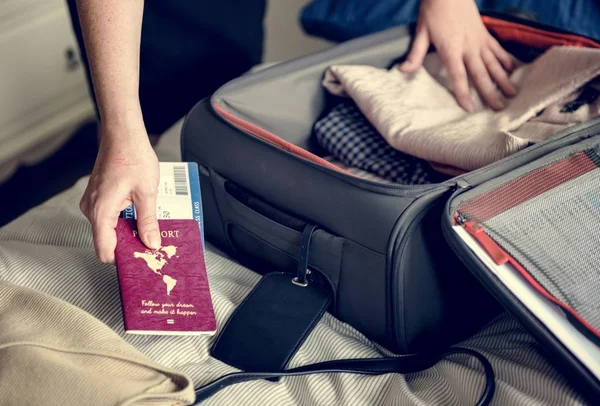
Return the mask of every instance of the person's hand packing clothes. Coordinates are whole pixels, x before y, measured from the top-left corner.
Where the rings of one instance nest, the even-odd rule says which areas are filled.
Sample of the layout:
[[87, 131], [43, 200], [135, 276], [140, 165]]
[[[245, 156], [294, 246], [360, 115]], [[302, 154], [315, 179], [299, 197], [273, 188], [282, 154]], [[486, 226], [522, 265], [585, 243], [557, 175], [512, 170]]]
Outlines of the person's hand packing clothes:
[[422, 0], [421, 2], [415, 38], [406, 60], [400, 68], [403, 72], [414, 73], [420, 68], [431, 44], [435, 47], [448, 71], [452, 84], [454, 94], [459, 104], [467, 111], [472, 111], [473, 106], [469, 91], [469, 77], [481, 96], [490, 107], [497, 110], [504, 108], [505, 104], [503, 94], [510, 97], [515, 95], [516, 90], [510, 81], [508, 75], [513, 66], [511, 57], [487, 30], [482, 21], [476, 3], [472, 0]]

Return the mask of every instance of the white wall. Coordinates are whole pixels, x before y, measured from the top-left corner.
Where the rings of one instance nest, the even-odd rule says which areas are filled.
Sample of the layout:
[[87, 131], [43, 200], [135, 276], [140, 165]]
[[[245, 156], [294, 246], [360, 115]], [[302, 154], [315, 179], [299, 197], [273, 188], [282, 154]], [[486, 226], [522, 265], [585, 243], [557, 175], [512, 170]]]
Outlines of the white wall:
[[266, 32], [265, 49], [265, 53], [264, 58], [265, 62], [275, 62], [282, 61], [311, 53], [325, 48], [331, 45], [327, 42], [320, 39], [310, 37], [304, 34], [299, 23], [299, 19], [301, 10], [310, 0], [269, 0], [265, 25]]

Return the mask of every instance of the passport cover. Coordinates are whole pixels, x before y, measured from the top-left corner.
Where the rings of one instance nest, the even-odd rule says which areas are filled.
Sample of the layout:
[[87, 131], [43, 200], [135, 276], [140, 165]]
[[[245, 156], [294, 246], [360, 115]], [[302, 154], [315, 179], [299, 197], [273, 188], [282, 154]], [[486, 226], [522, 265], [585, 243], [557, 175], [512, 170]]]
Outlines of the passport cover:
[[119, 218], [116, 229], [117, 239], [115, 257], [122, 304], [125, 332], [135, 334], [184, 335], [195, 334], [214, 334], [216, 330], [216, 323], [206, 270], [202, 241], [198, 222], [192, 219], [172, 220], [159, 220], [162, 242], [162, 247], [157, 250], [148, 249], [138, 236], [135, 220]]

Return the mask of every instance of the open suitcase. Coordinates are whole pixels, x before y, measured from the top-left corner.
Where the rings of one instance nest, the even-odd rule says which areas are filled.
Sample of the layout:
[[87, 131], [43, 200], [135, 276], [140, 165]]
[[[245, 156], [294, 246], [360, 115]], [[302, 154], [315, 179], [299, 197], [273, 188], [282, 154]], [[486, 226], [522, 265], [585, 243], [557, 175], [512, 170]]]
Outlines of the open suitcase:
[[[600, 233], [592, 226], [599, 222], [600, 210], [593, 216], [593, 207], [600, 207], [600, 119], [571, 127], [545, 140], [487, 166], [437, 184], [410, 186], [383, 183], [358, 177], [325, 159], [312, 137], [312, 127], [329, 103], [320, 82], [324, 71], [332, 64], [365, 64], [385, 68], [410, 48], [411, 27], [399, 27], [342, 44], [327, 50], [240, 77], [221, 88], [210, 99], [199, 102], [187, 116], [182, 132], [182, 159], [199, 163], [206, 239], [254, 269], [296, 272], [303, 232], [310, 226], [315, 227], [307, 265], [316, 281], [331, 288], [335, 295], [329, 312], [398, 355], [432, 350], [449, 346], [473, 332], [503, 305], [542, 342], [576, 386], [593, 398], [600, 396], [598, 338], [591, 290], [580, 291], [582, 284], [594, 288], [600, 283], [593, 279], [600, 269]], [[538, 49], [560, 44], [599, 48], [596, 41], [523, 21], [483, 17], [488, 28], [501, 42]], [[565, 311], [577, 332], [560, 333], [501, 278], [505, 266], [547, 300]], [[551, 224], [536, 230], [535, 222], [562, 213], [561, 227], [570, 222], [583, 225], [573, 237], [558, 234]], [[589, 199], [585, 215], [566, 208], [571, 199]], [[576, 333], [580, 343], [587, 340], [588, 352], [572, 342]], [[559, 272], [580, 269], [565, 280]], [[550, 202], [562, 205], [550, 211], [542, 204]], [[531, 244], [521, 235], [530, 235], [538, 244]], [[571, 252], [574, 245], [581, 249]]]

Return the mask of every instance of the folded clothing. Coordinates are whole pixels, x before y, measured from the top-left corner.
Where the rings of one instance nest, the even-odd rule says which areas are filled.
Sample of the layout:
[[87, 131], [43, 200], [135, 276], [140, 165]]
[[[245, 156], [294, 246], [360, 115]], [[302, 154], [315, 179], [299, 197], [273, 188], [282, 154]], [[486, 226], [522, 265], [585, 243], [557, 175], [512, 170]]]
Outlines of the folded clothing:
[[[369, 66], [355, 65], [332, 66], [326, 72], [323, 84], [332, 94], [351, 98], [369, 121], [393, 148], [436, 164], [441, 171], [446, 165], [466, 171], [471, 171], [503, 158], [531, 144], [545, 139], [568, 126], [590, 120], [600, 115], [600, 100], [584, 87], [600, 74], [600, 50], [566, 46], [557, 46], [549, 49], [532, 62], [527, 64], [516, 61], [516, 68], [509, 77], [519, 91], [516, 96], [508, 100], [505, 109], [496, 112], [486, 106], [472, 85], [470, 89], [475, 108], [471, 114], [460, 107], [451, 91], [451, 83], [446, 69], [436, 53], [428, 54], [421, 69], [413, 75], [400, 72], [397, 65], [388, 70]], [[456, 174], [455, 169], [447, 173]]]
[[319, 145], [343, 163], [350, 167], [362, 169], [394, 183], [410, 185], [437, 183], [446, 178], [432, 169], [426, 161], [402, 153], [389, 146], [386, 141], [368, 121], [352, 101], [344, 101], [334, 107], [334, 108], [314, 125], [314, 135]]

